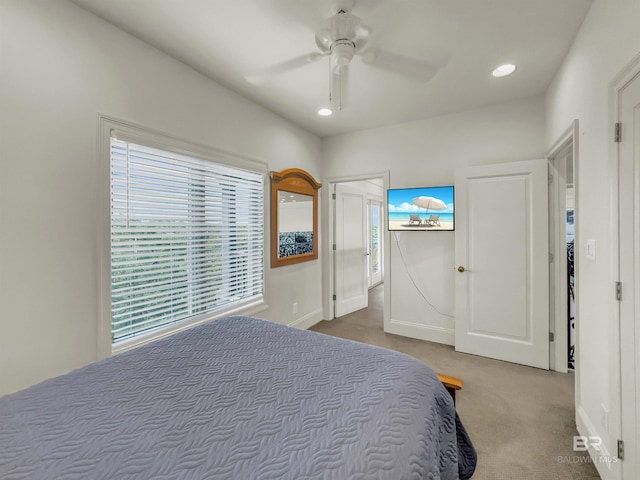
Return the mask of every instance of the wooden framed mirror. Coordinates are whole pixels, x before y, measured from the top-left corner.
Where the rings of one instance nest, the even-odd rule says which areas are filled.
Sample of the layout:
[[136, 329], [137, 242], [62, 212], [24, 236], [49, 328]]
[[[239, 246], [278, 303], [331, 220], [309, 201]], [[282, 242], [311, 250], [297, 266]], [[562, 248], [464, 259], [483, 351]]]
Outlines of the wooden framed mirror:
[[301, 169], [292, 168], [278, 172], [270, 172], [271, 182], [271, 267], [278, 267], [318, 259], [318, 191], [322, 185], [315, 180], [309, 173]]

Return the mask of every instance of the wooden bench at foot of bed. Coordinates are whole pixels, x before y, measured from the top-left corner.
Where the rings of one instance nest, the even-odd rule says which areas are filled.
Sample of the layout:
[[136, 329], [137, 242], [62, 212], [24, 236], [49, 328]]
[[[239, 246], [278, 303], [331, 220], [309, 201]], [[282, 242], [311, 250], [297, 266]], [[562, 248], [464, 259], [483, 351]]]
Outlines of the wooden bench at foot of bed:
[[441, 374], [437, 373], [438, 378], [452, 397], [455, 405], [455, 397], [456, 391], [462, 389], [463, 384], [462, 380], [456, 377]]

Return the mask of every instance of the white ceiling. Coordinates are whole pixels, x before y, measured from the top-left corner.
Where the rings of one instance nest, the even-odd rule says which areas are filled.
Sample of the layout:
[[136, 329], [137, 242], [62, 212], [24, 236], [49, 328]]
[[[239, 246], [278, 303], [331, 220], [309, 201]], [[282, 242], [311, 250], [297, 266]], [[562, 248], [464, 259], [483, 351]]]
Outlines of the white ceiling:
[[[435, 116], [541, 94], [546, 90], [567, 52], [593, 0], [356, 0], [354, 11], [371, 30], [369, 44], [393, 53], [444, 65], [430, 81], [422, 82], [365, 64], [358, 56], [349, 64], [349, 100], [342, 111], [326, 118], [317, 116], [318, 108], [329, 101], [329, 57], [289, 72], [260, 84], [251, 84], [245, 76], [307, 53], [317, 52], [314, 34], [333, 13], [331, 0], [72, 0], [77, 4], [181, 61], [216, 81], [320, 136], [326, 136]], [[492, 78], [491, 70], [501, 63], [515, 63], [519, 69], [510, 77]]]

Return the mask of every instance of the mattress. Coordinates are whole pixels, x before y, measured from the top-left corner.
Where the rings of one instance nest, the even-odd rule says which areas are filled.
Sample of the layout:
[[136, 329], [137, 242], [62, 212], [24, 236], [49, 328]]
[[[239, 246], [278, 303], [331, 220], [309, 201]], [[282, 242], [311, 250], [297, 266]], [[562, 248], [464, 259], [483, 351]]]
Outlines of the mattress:
[[448, 395], [432, 370], [412, 357], [396, 352], [249, 317], [235, 316], [217, 320], [100, 361], [0, 399], [0, 479], [84, 480], [291, 479], [448, 479], [469, 478], [475, 469], [476, 453]]

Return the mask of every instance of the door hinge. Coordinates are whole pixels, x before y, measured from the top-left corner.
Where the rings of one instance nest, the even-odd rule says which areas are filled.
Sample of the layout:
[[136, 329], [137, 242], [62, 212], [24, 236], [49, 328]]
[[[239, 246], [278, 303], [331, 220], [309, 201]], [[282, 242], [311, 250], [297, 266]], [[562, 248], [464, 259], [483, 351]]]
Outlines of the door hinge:
[[622, 124], [618, 121], [615, 125], [614, 132], [614, 141], [619, 144], [622, 140]]
[[553, 253], [549, 253], [549, 263], [553, 263], [554, 261], [554, 255]]
[[333, 296], [333, 300], [336, 301], [337, 300], [337, 296], [335, 293]]
[[548, 173], [548, 185], [551, 185], [553, 181], [553, 177], [552, 173]]
[[620, 460], [624, 460], [624, 441], [620, 440], [618, 440], [617, 443], [617, 450], [618, 450], [617, 454], [617, 458]]
[[615, 290], [616, 300], [621, 301], [622, 299], [622, 283], [620, 282], [616, 282], [615, 286]]
[[336, 246], [335, 242], [332, 246], [332, 248], [335, 252], [336, 248]]
[[333, 193], [332, 195], [332, 199], [335, 200], [336, 200], [336, 193]]
[[555, 338], [554, 332], [549, 332], [549, 342], [554, 342], [554, 338]]

